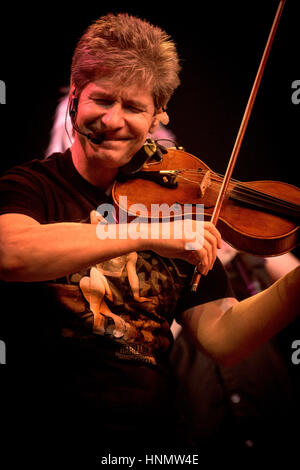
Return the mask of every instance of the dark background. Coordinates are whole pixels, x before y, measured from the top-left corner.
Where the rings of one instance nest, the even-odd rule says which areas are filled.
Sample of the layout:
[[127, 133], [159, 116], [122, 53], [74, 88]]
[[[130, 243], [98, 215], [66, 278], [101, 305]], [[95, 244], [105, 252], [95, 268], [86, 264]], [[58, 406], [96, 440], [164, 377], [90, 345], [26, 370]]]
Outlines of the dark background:
[[[42, 156], [47, 146], [54, 112], [60, 95], [60, 88], [68, 85], [70, 63], [75, 44], [87, 26], [104, 13], [124, 11], [141, 16], [167, 30], [177, 44], [182, 63], [181, 86], [175, 93], [169, 105], [171, 118], [170, 127], [186, 150], [199, 156], [217, 172], [225, 170], [273, 19], [278, 1], [230, 1], [225, 2], [200, 2], [198, 9], [195, 2], [182, 2], [173, 6], [159, 2], [149, 5], [131, 6], [135, 4], [111, 1], [108, 8], [90, 5], [82, 8], [77, 4], [67, 11], [61, 10], [62, 5], [52, 3], [48, 5], [28, 4], [9, 9], [2, 19], [2, 45], [0, 78], [6, 82], [7, 92], [7, 105], [1, 106], [2, 142], [8, 152], [2, 156], [2, 165], [7, 168], [16, 162]], [[299, 48], [299, 0], [287, 0], [243, 144], [235, 172], [242, 179], [263, 179], [275, 176], [295, 184], [299, 182], [298, 175], [294, 168], [299, 151], [298, 133], [300, 113], [300, 105], [294, 105], [291, 100], [293, 80], [300, 79]]]
[[[224, 173], [228, 162], [278, 4], [277, 0], [252, 0], [236, 1], [230, 0], [226, 2], [167, 2], [136, 3], [111, 1], [107, 7], [100, 2], [96, 5], [77, 4], [67, 6], [63, 2], [40, 5], [35, 2], [16, 6], [6, 6], [2, 16], [0, 79], [6, 82], [7, 104], [0, 106], [1, 142], [1, 171], [16, 164], [36, 157], [42, 158], [47, 147], [54, 114], [63, 87], [68, 86], [71, 58], [76, 43], [88, 25], [104, 13], [125, 11], [143, 17], [166, 30], [177, 44], [182, 65], [181, 83], [170, 102], [168, 110], [171, 118], [169, 126], [175, 134], [179, 143], [189, 152], [199, 157], [215, 171]], [[299, 47], [299, 19], [300, 8], [298, 0], [287, 0], [238, 159], [233, 177], [242, 180], [272, 179], [284, 181], [299, 186], [299, 175], [298, 171], [300, 106], [292, 103], [292, 82], [300, 78]]]

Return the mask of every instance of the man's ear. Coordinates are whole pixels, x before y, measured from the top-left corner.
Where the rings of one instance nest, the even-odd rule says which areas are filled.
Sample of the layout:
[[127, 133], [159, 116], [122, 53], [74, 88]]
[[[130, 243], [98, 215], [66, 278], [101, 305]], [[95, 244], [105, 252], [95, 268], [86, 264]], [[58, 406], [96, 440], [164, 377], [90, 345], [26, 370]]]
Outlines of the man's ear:
[[169, 122], [169, 117], [165, 110], [159, 110], [155, 115], [151, 126], [149, 132], [153, 134], [158, 128], [160, 123], [164, 125], [167, 125]]
[[169, 116], [165, 110], [162, 110], [157, 116], [159, 120], [163, 125], [167, 125], [169, 122]]

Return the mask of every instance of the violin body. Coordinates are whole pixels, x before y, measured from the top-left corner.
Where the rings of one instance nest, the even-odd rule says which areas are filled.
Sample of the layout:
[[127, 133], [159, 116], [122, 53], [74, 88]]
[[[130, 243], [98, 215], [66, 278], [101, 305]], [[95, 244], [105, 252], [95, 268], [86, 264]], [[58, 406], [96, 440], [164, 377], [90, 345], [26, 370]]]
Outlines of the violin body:
[[[240, 251], [259, 256], [275, 256], [291, 251], [299, 244], [300, 190], [296, 187], [286, 183], [274, 181], [257, 181], [242, 183], [231, 180], [217, 221], [217, 226], [225, 241]], [[192, 204], [192, 210], [199, 211], [199, 203], [205, 220], [210, 220], [216, 203], [222, 182], [222, 178], [196, 157], [184, 151], [175, 149], [168, 149], [161, 162], [147, 163], [143, 166], [143, 177], [131, 178], [125, 181], [117, 181], [114, 185], [112, 193], [115, 204], [122, 210], [127, 212], [132, 217], [143, 216], [149, 219], [152, 205], [165, 203], [169, 206], [175, 205], [180, 208], [187, 204]], [[147, 179], [147, 172], [171, 171], [178, 172], [175, 186], [170, 188]], [[145, 213], [129, 211], [136, 204], [142, 204], [146, 209]], [[126, 199], [126, 208], [122, 203]]]

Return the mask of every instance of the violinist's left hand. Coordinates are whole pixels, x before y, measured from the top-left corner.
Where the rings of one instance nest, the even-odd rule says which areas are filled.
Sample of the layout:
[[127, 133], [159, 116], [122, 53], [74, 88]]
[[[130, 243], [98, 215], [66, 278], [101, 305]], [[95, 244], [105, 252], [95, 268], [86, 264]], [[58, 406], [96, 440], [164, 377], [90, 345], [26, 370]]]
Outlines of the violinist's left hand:
[[164, 224], [160, 223], [156, 225], [155, 238], [151, 232], [151, 224], [148, 224], [148, 242], [146, 248], [151, 250], [164, 257], [183, 259], [196, 266], [198, 270], [201, 274], [206, 275], [213, 266], [217, 256], [217, 248], [221, 248], [221, 234], [211, 222], [189, 221], [188, 225], [184, 221], [169, 222], [170, 231], [166, 232]]

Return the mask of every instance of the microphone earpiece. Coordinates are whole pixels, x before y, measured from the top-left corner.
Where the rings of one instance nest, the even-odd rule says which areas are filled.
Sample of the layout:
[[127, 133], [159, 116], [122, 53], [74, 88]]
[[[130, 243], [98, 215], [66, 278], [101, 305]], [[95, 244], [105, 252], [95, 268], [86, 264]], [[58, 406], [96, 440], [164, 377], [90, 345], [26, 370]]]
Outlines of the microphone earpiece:
[[78, 108], [78, 97], [73, 97], [70, 103], [69, 112], [72, 122], [73, 123], [75, 122]]

